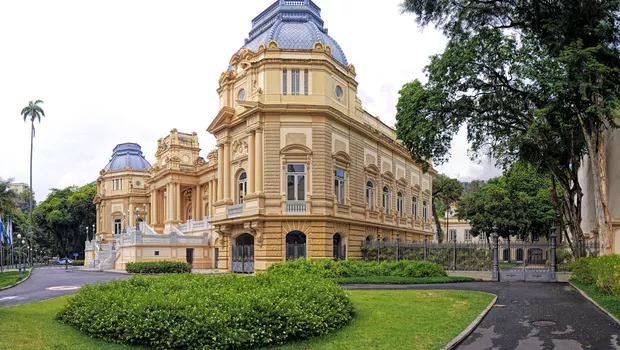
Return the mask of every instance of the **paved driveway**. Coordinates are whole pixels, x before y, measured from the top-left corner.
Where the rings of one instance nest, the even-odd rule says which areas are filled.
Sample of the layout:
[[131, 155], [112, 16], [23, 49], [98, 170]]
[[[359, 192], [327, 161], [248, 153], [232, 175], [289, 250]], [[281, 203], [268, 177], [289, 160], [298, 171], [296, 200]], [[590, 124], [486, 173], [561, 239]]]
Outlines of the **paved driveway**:
[[[0, 306], [16, 305], [48, 299], [77, 292], [77, 289], [71, 289], [89, 283], [93, 283], [105, 281], [115, 278], [125, 279], [131, 276], [124, 274], [97, 272], [86, 272], [70, 267], [67, 271], [64, 266], [60, 267], [54, 266], [47, 266], [34, 269], [29, 279], [17, 286], [0, 292]], [[52, 290], [45, 289], [51, 287]]]
[[[497, 303], [470, 336], [465, 339], [457, 348], [461, 350], [502, 349], [517, 349], [521, 350], [548, 349], [568, 350], [579, 349], [620, 349], [620, 326], [566, 283], [482, 282], [438, 285], [393, 285], [389, 286], [365, 285], [349, 285], [347, 289], [438, 289], [477, 290], [492, 293], [498, 296]], [[541, 324], [536, 321], [546, 321]]]

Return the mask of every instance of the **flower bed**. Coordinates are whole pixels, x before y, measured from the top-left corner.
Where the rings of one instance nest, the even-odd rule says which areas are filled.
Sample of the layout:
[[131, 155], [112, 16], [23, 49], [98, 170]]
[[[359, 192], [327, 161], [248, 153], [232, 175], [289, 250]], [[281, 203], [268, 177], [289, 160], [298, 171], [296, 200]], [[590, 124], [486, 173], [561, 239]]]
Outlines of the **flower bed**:
[[126, 264], [126, 271], [133, 274], [151, 274], [174, 273], [187, 273], [191, 272], [191, 265], [185, 262], [167, 261], [157, 261], [153, 262], [131, 262]]
[[289, 340], [306, 338], [327, 333], [348, 323], [354, 312], [352, 304], [345, 291], [332, 282], [316, 276], [276, 276], [265, 274], [253, 276], [215, 276], [183, 274], [157, 276], [135, 276], [130, 279], [86, 286], [70, 299], [66, 307], [57, 315], [57, 319], [71, 325], [90, 336], [113, 342], [157, 348], [178, 349], [245, 349], [282, 343]]

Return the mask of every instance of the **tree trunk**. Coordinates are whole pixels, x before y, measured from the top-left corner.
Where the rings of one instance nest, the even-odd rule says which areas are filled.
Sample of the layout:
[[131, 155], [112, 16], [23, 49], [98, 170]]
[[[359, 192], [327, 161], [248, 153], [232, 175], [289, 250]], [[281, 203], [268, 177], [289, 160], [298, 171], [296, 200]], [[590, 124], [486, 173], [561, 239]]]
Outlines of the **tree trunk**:
[[32, 173], [33, 155], [33, 151], [34, 129], [34, 117], [31, 121], [31, 141], [30, 164], [30, 201], [29, 205], [30, 209], [30, 221], [29, 225], [30, 245], [30, 249], [33, 249], [33, 198], [34, 194], [32, 180]]
[[613, 229], [611, 217], [609, 213], [608, 199], [607, 172], [606, 131], [599, 129], [592, 133], [586, 133], [584, 128], [584, 133], [588, 150], [588, 157], [590, 161], [591, 169], [591, 174], [594, 178], [595, 211], [596, 210], [599, 245], [602, 254], [611, 254], [611, 241], [613, 234]]
[[432, 209], [437, 230], [437, 237], [438, 243], [442, 243], [443, 239], [443, 233], [439, 218], [438, 216], [434, 198], [432, 198], [431, 201], [432, 205]]

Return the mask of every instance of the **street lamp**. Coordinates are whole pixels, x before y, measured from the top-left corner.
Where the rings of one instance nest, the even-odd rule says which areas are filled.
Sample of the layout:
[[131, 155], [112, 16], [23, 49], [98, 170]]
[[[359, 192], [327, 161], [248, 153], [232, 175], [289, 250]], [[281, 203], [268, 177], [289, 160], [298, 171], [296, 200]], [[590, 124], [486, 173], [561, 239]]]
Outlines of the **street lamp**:
[[86, 240], [89, 241], [89, 229], [87, 225], [85, 229], [86, 231]]

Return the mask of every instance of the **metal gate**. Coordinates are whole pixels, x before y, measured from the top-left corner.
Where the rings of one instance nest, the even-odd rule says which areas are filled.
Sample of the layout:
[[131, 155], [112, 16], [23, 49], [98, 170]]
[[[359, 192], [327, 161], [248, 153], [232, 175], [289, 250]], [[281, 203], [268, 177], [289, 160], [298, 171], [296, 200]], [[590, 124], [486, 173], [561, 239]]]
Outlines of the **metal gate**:
[[[548, 243], [526, 242], [503, 242], [499, 245], [498, 237], [495, 233], [493, 236], [493, 256], [492, 279], [495, 281], [513, 281], [536, 282], [557, 282], [556, 267], [556, 238], [555, 234], [550, 234]], [[501, 258], [500, 262], [500, 252], [502, 252]]]
[[232, 264], [231, 268], [232, 272], [243, 273], [254, 273], [254, 237], [248, 234], [243, 234], [236, 238], [236, 245], [232, 247]]

